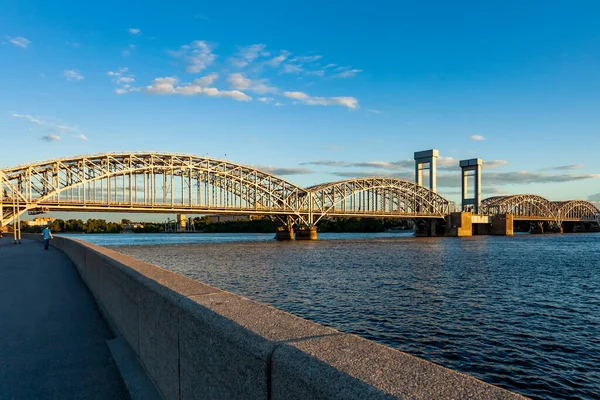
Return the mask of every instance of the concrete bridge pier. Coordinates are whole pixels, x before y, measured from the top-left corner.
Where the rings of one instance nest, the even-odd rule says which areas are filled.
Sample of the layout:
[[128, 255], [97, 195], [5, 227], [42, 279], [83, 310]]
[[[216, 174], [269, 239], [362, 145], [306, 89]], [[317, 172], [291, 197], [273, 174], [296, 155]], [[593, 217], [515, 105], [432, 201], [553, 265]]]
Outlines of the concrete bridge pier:
[[318, 236], [317, 233], [317, 229], [316, 225], [311, 227], [305, 227], [301, 228], [296, 231], [296, 240], [317, 240]]
[[280, 241], [294, 240], [294, 229], [291, 227], [283, 226], [285, 227], [278, 227], [276, 231], [275, 238], [276, 239]]
[[445, 232], [445, 224], [443, 219], [424, 219], [415, 219], [415, 237], [428, 237], [443, 236]]
[[473, 233], [472, 212], [454, 212], [447, 216], [446, 227], [446, 236], [459, 237], [470, 237]]
[[499, 214], [492, 217], [491, 232], [492, 235], [507, 236], [514, 236], [514, 218], [512, 214]]

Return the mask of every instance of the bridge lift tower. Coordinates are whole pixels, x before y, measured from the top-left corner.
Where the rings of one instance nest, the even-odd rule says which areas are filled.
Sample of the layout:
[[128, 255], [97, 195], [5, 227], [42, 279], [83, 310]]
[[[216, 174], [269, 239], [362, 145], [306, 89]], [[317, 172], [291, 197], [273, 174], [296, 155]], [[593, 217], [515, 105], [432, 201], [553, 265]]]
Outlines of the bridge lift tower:
[[[476, 157], [475, 159], [461, 160], [460, 163], [462, 179], [462, 211], [470, 211], [476, 214], [479, 213], [481, 205], [481, 177], [482, 159]], [[469, 196], [469, 177], [473, 177], [474, 188], [472, 196]]]
[[433, 192], [437, 192], [437, 175], [436, 173], [437, 159], [439, 156], [439, 151], [436, 149], [430, 149], [432, 150], [420, 151], [414, 153], [415, 166], [415, 181], [419, 186], [423, 186], [423, 169], [429, 169], [429, 189], [433, 191]]

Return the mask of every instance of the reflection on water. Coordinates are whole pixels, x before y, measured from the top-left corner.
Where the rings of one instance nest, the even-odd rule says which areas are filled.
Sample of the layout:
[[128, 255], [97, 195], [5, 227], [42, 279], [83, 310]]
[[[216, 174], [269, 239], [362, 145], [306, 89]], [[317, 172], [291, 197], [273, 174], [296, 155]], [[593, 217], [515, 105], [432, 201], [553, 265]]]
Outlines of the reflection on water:
[[[117, 250], [224, 289], [264, 302], [302, 317], [377, 341], [534, 398], [600, 398], [600, 234], [524, 235], [508, 237], [438, 238], [378, 237], [363, 235], [320, 235], [327, 240], [312, 242], [275, 242], [270, 234], [259, 236], [222, 235], [224, 243], [196, 239], [197, 243], [165, 244], [161, 246], [125, 245], [129, 239], [113, 240]], [[252, 241], [240, 242], [241, 237]], [[157, 237], [159, 244], [166, 241]]]

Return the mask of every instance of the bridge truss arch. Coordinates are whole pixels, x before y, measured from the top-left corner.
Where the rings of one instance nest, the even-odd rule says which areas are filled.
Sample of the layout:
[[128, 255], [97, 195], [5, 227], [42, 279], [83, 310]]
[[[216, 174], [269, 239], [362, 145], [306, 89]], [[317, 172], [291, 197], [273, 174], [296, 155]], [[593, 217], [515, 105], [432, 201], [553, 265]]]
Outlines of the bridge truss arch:
[[592, 202], [581, 200], [572, 200], [568, 201], [554, 202], [558, 210], [558, 214], [561, 221], [575, 221], [594, 222], [598, 222], [600, 217], [600, 211]]
[[311, 197], [311, 210], [315, 217], [314, 224], [320, 219], [326, 216], [381, 217], [444, 218], [450, 211], [450, 201], [429, 189], [411, 182], [393, 178], [367, 177], [350, 179], [316, 185], [306, 188]]
[[541, 196], [530, 194], [517, 194], [519, 195], [497, 196], [488, 198], [483, 200], [481, 206], [482, 213], [490, 215], [499, 214], [504, 214], [511, 213], [516, 219], [531, 220], [558, 221], [559, 217], [558, 208], [555, 203]]
[[168, 153], [145, 152], [137, 153], [105, 154], [58, 159], [4, 169], [0, 172], [1, 180], [0, 206], [2, 210], [2, 225], [16, 216], [12, 206], [17, 196], [19, 203], [17, 213], [28, 211], [35, 213], [51, 210], [79, 211], [184, 212], [259, 214], [299, 214], [306, 206], [307, 197], [304, 189], [274, 175], [256, 168], [205, 157]]

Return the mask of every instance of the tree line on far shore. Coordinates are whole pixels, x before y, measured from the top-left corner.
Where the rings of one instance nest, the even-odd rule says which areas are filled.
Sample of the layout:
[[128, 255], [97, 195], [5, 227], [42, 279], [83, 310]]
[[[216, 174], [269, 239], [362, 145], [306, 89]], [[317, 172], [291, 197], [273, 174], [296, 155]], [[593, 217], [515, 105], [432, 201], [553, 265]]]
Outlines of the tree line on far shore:
[[[123, 219], [119, 222], [112, 222], [101, 219], [89, 219], [85, 222], [80, 219], [72, 219], [66, 220], [56, 219], [49, 226], [53, 232], [74, 233], [118, 233], [122, 232], [147, 233], [157, 233], [165, 231], [165, 224], [152, 222], [134, 223], [127, 219]], [[381, 232], [391, 229], [413, 229], [412, 222], [408, 220], [365, 218], [331, 218], [320, 220], [317, 226], [320, 232]], [[253, 218], [249, 220], [243, 220], [220, 222], [211, 222], [209, 217], [197, 217], [192, 220], [196, 232], [215, 233], [264, 233], [275, 232], [277, 224], [268, 217]], [[40, 232], [43, 227], [35, 226], [23, 226], [23, 232]]]

